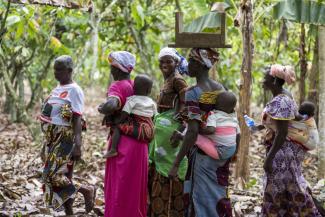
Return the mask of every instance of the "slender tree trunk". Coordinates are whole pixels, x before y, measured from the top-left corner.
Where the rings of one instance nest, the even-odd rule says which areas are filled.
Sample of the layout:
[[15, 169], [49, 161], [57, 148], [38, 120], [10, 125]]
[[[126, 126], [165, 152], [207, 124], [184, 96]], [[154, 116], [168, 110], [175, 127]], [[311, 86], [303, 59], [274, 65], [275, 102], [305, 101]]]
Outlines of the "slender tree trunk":
[[323, 26], [319, 26], [319, 59], [319, 88], [320, 86], [319, 95], [319, 128], [320, 142], [317, 149], [318, 153], [319, 164], [318, 165], [318, 178], [323, 179], [321, 178], [325, 178], [325, 27]]
[[317, 125], [318, 123], [318, 115], [319, 107], [318, 109], [319, 101], [319, 67], [318, 63], [319, 55], [318, 48], [319, 44], [318, 35], [317, 35], [315, 40], [315, 44], [313, 52], [313, 55], [312, 66], [310, 74], [308, 78], [309, 87], [308, 90], [308, 100], [312, 102], [316, 105], [316, 110], [315, 117]]
[[300, 43], [300, 50], [299, 54], [300, 60], [300, 71], [299, 90], [299, 99], [300, 105], [305, 99], [305, 83], [307, 71], [307, 66], [306, 53], [306, 49], [305, 30], [305, 24], [301, 24], [301, 28]]
[[236, 178], [247, 182], [249, 175], [249, 146], [250, 134], [249, 130], [246, 125], [243, 118], [244, 114], [250, 114], [251, 81], [252, 79], [251, 74], [252, 70], [253, 50], [253, 13], [252, 0], [242, 1], [241, 9], [243, 17], [243, 21], [241, 29], [242, 33], [243, 43], [243, 58], [241, 70], [241, 82], [240, 86], [239, 109], [239, 117], [241, 133], [241, 139], [239, 148], [238, 153], [238, 159], [236, 167]]
[[20, 72], [19, 72], [17, 81], [18, 85], [18, 104], [20, 109], [17, 110], [17, 122], [23, 122], [24, 117], [25, 105], [24, 96], [25, 92], [24, 83], [24, 71], [20, 70]]
[[91, 38], [92, 55], [92, 65], [91, 72], [89, 75], [90, 80], [92, 80], [94, 75], [97, 73], [98, 69], [97, 70], [98, 52], [98, 39], [99, 41], [98, 34], [98, 29], [100, 21], [100, 18], [95, 7], [95, 4], [93, 4], [93, 11], [91, 14], [91, 25], [92, 29]]

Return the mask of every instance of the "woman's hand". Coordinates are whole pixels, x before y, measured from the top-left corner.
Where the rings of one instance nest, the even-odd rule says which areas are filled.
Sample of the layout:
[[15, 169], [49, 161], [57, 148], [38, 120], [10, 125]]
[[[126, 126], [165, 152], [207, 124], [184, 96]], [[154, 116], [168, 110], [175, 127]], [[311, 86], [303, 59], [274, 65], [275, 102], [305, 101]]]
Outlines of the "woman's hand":
[[178, 167], [179, 166], [174, 165], [173, 166], [170, 170], [168, 174], [168, 177], [171, 179], [173, 179], [177, 177]]
[[179, 131], [175, 130], [170, 138], [170, 142], [172, 147], [175, 148], [178, 146], [180, 141], [183, 140], [183, 136], [184, 137]]
[[99, 113], [103, 113], [103, 107], [105, 103], [101, 103], [98, 107], [97, 109]]
[[109, 97], [106, 102], [99, 105], [98, 110], [101, 113], [106, 115], [108, 114], [112, 114], [119, 109], [119, 100], [117, 98], [113, 97]]

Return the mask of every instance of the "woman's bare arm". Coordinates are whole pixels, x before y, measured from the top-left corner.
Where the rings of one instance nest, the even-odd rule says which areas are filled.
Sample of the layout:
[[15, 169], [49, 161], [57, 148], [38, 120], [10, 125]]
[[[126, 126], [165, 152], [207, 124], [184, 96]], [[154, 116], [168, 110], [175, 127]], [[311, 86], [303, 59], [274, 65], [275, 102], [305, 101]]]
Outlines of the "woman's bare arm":
[[276, 129], [276, 134], [274, 140], [274, 141], [270, 150], [268, 153], [264, 163], [264, 168], [266, 172], [270, 173], [272, 170], [272, 166], [273, 160], [276, 154], [284, 143], [287, 135], [288, 133], [288, 121], [284, 120], [277, 120], [275, 121], [277, 130]]
[[119, 110], [120, 106], [119, 104], [120, 104], [119, 100], [117, 98], [113, 97], [109, 97], [106, 102], [102, 104], [98, 107], [98, 111], [103, 114], [108, 115], [106, 114], [111, 114], [118, 110]]
[[174, 162], [173, 166], [169, 172], [169, 177], [174, 178], [172, 177], [176, 177], [179, 165], [182, 160], [193, 146], [195, 145], [195, 141], [196, 141], [199, 130], [199, 122], [196, 120], [190, 120], [188, 123], [188, 129], [186, 133], [183, 141], [182, 146]]

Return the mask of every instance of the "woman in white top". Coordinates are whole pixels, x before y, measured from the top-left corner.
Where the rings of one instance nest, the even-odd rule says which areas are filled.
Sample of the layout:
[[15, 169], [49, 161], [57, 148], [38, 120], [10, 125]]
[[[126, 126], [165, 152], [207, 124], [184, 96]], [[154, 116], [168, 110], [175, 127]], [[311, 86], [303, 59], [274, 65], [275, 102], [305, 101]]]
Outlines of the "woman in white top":
[[94, 205], [94, 199], [96, 191], [95, 187], [91, 187], [80, 185], [72, 181], [73, 167], [75, 161], [80, 160], [81, 156], [81, 151], [82, 139], [81, 135], [82, 129], [82, 114], [84, 107], [84, 95], [82, 90], [72, 79], [73, 63], [71, 57], [66, 55], [56, 58], [54, 65], [54, 75], [59, 84], [51, 93], [49, 97], [44, 102], [42, 108], [42, 113], [39, 117], [44, 135], [44, 142], [42, 156], [44, 163], [43, 175], [42, 176], [43, 180], [44, 200], [47, 206], [59, 210], [64, 208], [66, 215], [73, 215], [72, 203], [77, 192], [82, 193], [85, 199], [85, 206], [86, 212], [90, 212]]

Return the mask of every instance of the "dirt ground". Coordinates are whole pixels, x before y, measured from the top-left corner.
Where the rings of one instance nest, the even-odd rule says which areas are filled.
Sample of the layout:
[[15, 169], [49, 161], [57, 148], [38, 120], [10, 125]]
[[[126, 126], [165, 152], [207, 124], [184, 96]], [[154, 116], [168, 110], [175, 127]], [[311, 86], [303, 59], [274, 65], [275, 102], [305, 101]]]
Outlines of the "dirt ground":
[[[39, 154], [41, 147], [41, 138], [34, 140], [30, 132], [27, 127], [21, 124], [10, 124], [6, 115], [0, 113], [0, 216], [64, 216], [64, 212], [54, 212], [44, 206], [42, 199], [41, 180], [37, 175], [42, 167], [42, 163]], [[97, 112], [96, 106], [104, 99], [104, 94], [95, 90], [85, 91], [86, 97], [86, 107], [85, 114], [87, 121], [87, 131], [83, 136], [83, 159], [86, 163], [81, 163], [76, 166], [74, 178], [79, 182], [98, 186], [97, 196], [95, 209], [89, 214], [85, 215], [82, 195], [78, 195], [74, 205], [75, 216], [100, 216], [104, 209], [103, 184], [105, 161], [102, 156], [106, 146], [105, 140], [107, 136], [107, 129], [101, 126], [101, 117]], [[250, 152], [248, 157], [250, 158], [250, 180], [243, 186], [238, 184], [238, 182], [231, 176], [230, 196], [233, 204], [234, 211], [240, 216], [258, 216], [261, 210], [262, 183], [263, 171], [262, 166], [265, 153], [265, 149], [261, 143], [264, 134], [260, 133], [252, 136], [250, 146]], [[324, 180], [317, 182], [316, 175], [316, 157], [312, 154], [308, 154], [303, 164], [305, 177], [311, 185], [315, 196], [325, 202], [325, 185]], [[35, 110], [35, 116], [39, 111]]]

